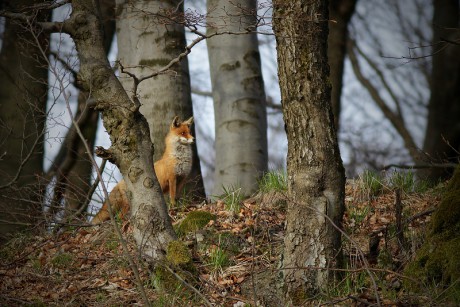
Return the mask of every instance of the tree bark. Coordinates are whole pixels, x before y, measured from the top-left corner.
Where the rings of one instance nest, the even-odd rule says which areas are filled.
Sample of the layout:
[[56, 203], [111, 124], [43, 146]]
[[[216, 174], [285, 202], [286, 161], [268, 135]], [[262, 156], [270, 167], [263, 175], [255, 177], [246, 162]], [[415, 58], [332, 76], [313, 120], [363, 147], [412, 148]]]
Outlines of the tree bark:
[[357, 0], [329, 0], [329, 11], [331, 22], [328, 24], [330, 25], [328, 41], [328, 61], [330, 68], [330, 80], [332, 85], [331, 100], [335, 126], [338, 132], [339, 128], [341, 105], [341, 100], [342, 84], [344, 69], [344, 64], [347, 51], [348, 25], [354, 11]]
[[327, 286], [332, 273], [327, 269], [340, 266], [341, 258], [341, 236], [332, 223], [340, 228], [344, 207], [344, 190], [345, 178], [335, 130], [331, 104], [331, 89], [328, 81], [329, 71], [327, 60], [328, 10], [327, 1], [316, 0], [307, 2], [299, 0], [287, 2], [279, 0], [274, 2], [274, 29], [277, 42], [278, 62], [278, 71], [280, 82], [283, 113], [288, 141], [287, 171], [288, 179], [288, 193], [292, 200], [288, 203], [283, 257], [282, 261], [284, 288], [287, 300], [296, 306]]
[[[161, 0], [149, 1], [138, 0], [134, 1], [117, 0], [117, 27], [119, 60], [126, 70], [134, 74], [139, 78], [149, 75], [165, 66], [172, 60], [185, 51], [186, 45], [184, 27], [180, 22], [183, 12], [183, 1], [165, 1]], [[151, 137], [156, 149], [154, 156], [154, 161], [159, 161], [165, 149], [165, 137], [169, 130], [169, 126], [173, 118], [178, 115], [182, 121], [193, 116], [190, 80], [187, 57], [186, 57], [169, 70], [154, 77], [143, 81], [139, 85], [137, 93], [133, 93], [133, 79], [125, 74], [119, 75], [123, 85], [130, 95], [134, 94], [138, 95], [142, 106], [140, 110], [149, 123]], [[201, 173], [200, 163], [195, 142], [192, 146], [193, 152], [193, 165], [186, 189], [190, 193], [196, 196], [204, 196], [204, 188]], [[193, 126], [191, 134], [195, 135]]]
[[[460, 46], [458, 42], [460, 36], [459, 25], [459, 0], [434, 0], [433, 31], [433, 45], [431, 87], [431, 95], [428, 107], [428, 121], [423, 150], [429, 157], [430, 162], [458, 162], [460, 149]], [[451, 169], [432, 168], [419, 173], [424, 177], [433, 182], [447, 178], [452, 175]]]
[[80, 69], [77, 80], [83, 88], [91, 93], [96, 102], [96, 108], [101, 111], [104, 126], [109, 134], [112, 144], [105, 154], [118, 166], [125, 180], [131, 207], [133, 226], [133, 235], [142, 253], [154, 261], [163, 259], [168, 243], [176, 238], [158, 182], [153, 169], [153, 148], [147, 121], [130, 99], [108, 63], [104, 48], [102, 35], [98, 18], [95, 14], [96, 10], [91, 0], [73, 0], [72, 5], [72, 13], [69, 19], [64, 22], [63, 30], [71, 35], [75, 42], [80, 61]]
[[[0, 56], [0, 187], [0, 240], [9, 234], [27, 226], [32, 227], [41, 213], [42, 190], [37, 180], [42, 173], [43, 155], [43, 145], [45, 129], [48, 72], [46, 61], [42, 56], [40, 48], [47, 52], [49, 40], [49, 35], [42, 33], [36, 28], [30, 25], [20, 24], [13, 20], [7, 19], [2, 39], [2, 46]], [[38, 3], [41, 1], [7, 1], [4, 6], [18, 10], [24, 6]], [[40, 22], [47, 21], [49, 17], [49, 12], [43, 11], [38, 13], [35, 19]]]
[[[71, 145], [68, 151], [73, 152], [67, 156], [75, 159], [69, 173], [65, 175], [67, 181], [65, 194], [66, 198], [66, 205], [67, 213], [86, 212], [86, 208], [81, 208], [86, 202], [91, 185], [91, 177], [93, 169], [93, 165], [88, 158], [88, 154], [82, 140], [74, 133], [68, 133], [70, 137], [75, 136], [75, 141], [70, 141]], [[78, 108], [75, 116], [79, 121], [79, 125], [90, 149], [94, 150], [94, 145], [97, 129], [99, 113], [88, 107], [87, 101], [90, 96], [90, 93], [80, 92], [78, 98]], [[103, 30], [103, 46], [108, 56], [115, 32], [115, 0], [105, 0], [100, 2], [100, 11]], [[72, 131], [76, 127], [70, 127]], [[95, 153], [92, 150], [91, 154]]]
[[[210, 69], [213, 92], [215, 121], [215, 167], [213, 196], [223, 194], [223, 189], [240, 188], [242, 195], [249, 195], [257, 189], [257, 180], [262, 173], [267, 171], [268, 166], [267, 147], [267, 123], [265, 93], [256, 33], [241, 35], [218, 35], [208, 39], [207, 43], [210, 63]], [[207, 34], [211, 35], [221, 32], [240, 33], [249, 30], [256, 30], [256, 1], [250, 0], [231, 1], [227, 0], [209, 0], [208, 5]]]

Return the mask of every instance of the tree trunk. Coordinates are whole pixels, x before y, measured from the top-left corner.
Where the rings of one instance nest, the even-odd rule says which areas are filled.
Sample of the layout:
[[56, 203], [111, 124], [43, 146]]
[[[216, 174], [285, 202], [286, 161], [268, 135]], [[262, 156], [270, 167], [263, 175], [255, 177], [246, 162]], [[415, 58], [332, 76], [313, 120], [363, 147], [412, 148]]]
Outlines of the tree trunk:
[[[460, 260], [459, 256], [460, 252], [460, 235], [458, 231], [460, 227], [460, 167], [457, 167], [452, 178], [444, 192], [441, 203], [433, 214], [429, 231], [426, 240], [417, 252], [414, 260], [406, 266], [404, 273], [405, 276], [411, 277], [406, 284], [405, 288], [426, 293], [426, 285], [436, 285], [436, 289], [442, 290], [442, 301], [445, 306], [458, 306], [458, 294], [460, 291], [460, 285], [458, 281], [460, 277]], [[412, 279], [419, 281], [419, 283], [413, 283]]]
[[[46, 61], [43, 57], [40, 48], [47, 52], [49, 40], [49, 36], [39, 32], [36, 28], [18, 24], [14, 21], [7, 19], [2, 39], [2, 47], [0, 55], [0, 187], [0, 241], [7, 235], [27, 226], [33, 226], [41, 214], [42, 204], [42, 190], [37, 180], [42, 173], [44, 132], [45, 127], [48, 71]], [[7, 6], [19, 10], [22, 6], [42, 2], [18, 1], [8, 1]], [[41, 12], [36, 17], [36, 21], [46, 21], [49, 16], [48, 12]]]
[[[68, 133], [72, 136], [75, 135], [75, 143], [71, 141], [72, 147], [68, 149], [72, 151], [75, 159], [73, 166], [66, 178], [68, 179], [66, 191], [66, 208], [69, 213], [79, 212], [84, 213], [87, 208], [81, 208], [86, 202], [91, 186], [91, 177], [93, 169], [93, 165], [88, 158], [88, 154], [85, 147], [80, 138], [73, 133]], [[87, 102], [90, 93], [80, 92], [78, 98], [78, 108], [76, 118], [81, 120], [79, 122], [83, 135], [91, 150], [93, 150], [97, 129], [99, 113], [88, 107]], [[115, 20], [114, 16], [115, 10], [115, 0], [105, 0], [100, 2], [100, 10], [103, 29], [104, 48], [108, 56], [115, 32]], [[69, 129], [74, 130], [75, 126]]]
[[288, 179], [288, 193], [292, 200], [288, 204], [283, 258], [282, 263], [285, 293], [287, 300], [296, 305], [301, 304], [306, 299], [327, 286], [332, 274], [327, 270], [341, 265], [341, 236], [331, 222], [340, 227], [344, 208], [344, 190], [345, 178], [335, 130], [330, 99], [329, 67], [327, 61], [328, 11], [327, 1], [318, 0], [305, 2], [300, 0], [288, 2], [279, 0], [274, 2], [274, 29], [277, 42], [278, 64], [283, 113], [288, 141], [287, 171]]
[[[458, 45], [459, 33], [459, 0], [434, 0], [433, 31], [432, 73], [431, 80], [431, 95], [428, 107], [428, 122], [423, 150], [427, 153], [431, 162], [458, 162], [460, 149], [460, 45]], [[421, 172], [421, 176], [435, 182], [439, 180], [448, 178], [452, 173], [452, 169], [434, 168]]]
[[338, 132], [339, 128], [341, 105], [342, 82], [344, 70], [344, 63], [347, 49], [348, 25], [354, 11], [357, 0], [331, 0], [329, 3], [329, 12], [331, 21], [328, 42], [328, 61], [330, 68], [330, 79], [332, 86], [332, 90], [331, 94], [332, 100], [332, 110], [333, 110], [335, 126]]
[[[241, 188], [242, 195], [249, 195], [257, 189], [257, 180], [261, 174], [267, 170], [267, 122], [265, 96], [257, 37], [255, 33], [241, 35], [218, 35], [208, 39], [207, 43], [210, 62], [210, 69], [213, 92], [215, 120], [215, 157], [214, 195], [221, 195], [224, 189]], [[245, 31], [249, 29], [256, 30], [256, 20], [255, 16], [256, 8], [256, 1], [250, 0], [231, 1], [227, 0], [210, 0], [207, 5], [208, 9], [207, 30], [208, 35], [226, 31], [236, 33]]]
[[[119, 60], [124, 67], [133, 67], [125, 70], [135, 74], [139, 78], [149, 75], [165, 66], [172, 60], [185, 51], [186, 44], [184, 26], [174, 20], [180, 20], [183, 13], [183, 2], [178, 0], [170, 1], [157, 0], [153, 1], [144, 1], [140, 0], [132, 1], [117, 0], [117, 27]], [[193, 116], [188, 60], [184, 58], [167, 71], [140, 83], [137, 93], [142, 105], [140, 111], [146, 118], [149, 124], [152, 141], [155, 145], [154, 161], [159, 161], [165, 149], [165, 137], [169, 130], [170, 123], [175, 116], [179, 116], [183, 120]], [[187, 191], [196, 196], [204, 196], [204, 188], [201, 176], [201, 169], [196, 144], [193, 144], [193, 168], [188, 180]], [[125, 74], [120, 74], [120, 79], [128, 94], [133, 95], [133, 79]], [[192, 126], [192, 135], [195, 130]]]
[[105, 128], [109, 134], [112, 145], [104, 154], [118, 166], [125, 180], [131, 207], [133, 226], [133, 235], [143, 255], [155, 260], [163, 259], [168, 243], [176, 238], [158, 182], [153, 169], [153, 148], [147, 121], [130, 99], [108, 63], [104, 48], [102, 35], [98, 18], [95, 14], [96, 10], [91, 0], [73, 0], [72, 5], [72, 13], [69, 19], [65, 21], [63, 30], [74, 39], [80, 61], [80, 71], [77, 80], [86, 90], [91, 92], [96, 102], [96, 108], [102, 112], [102, 118]]

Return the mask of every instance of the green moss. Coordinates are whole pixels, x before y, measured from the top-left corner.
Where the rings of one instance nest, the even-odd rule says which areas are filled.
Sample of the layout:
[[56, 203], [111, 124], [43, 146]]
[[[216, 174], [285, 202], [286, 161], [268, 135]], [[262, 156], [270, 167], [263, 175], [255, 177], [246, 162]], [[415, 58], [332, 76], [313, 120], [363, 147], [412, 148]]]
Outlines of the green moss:
[[154, 273], [151, 277], [151, 285], [156, 289], [166, 292], [174, 292], [182, 286], [182, 285], [181, 281], [176, 278], [172, 273], [165, 268], [160, 266], [158, 266], [157, 268], [156, 266]]
[[[160, 289], [168, 293], [172, 293], [183, 287], [182, 279], [191, 284], [195, 284], [195, 280], [193, 278], [196, 274], [196, 270], [193, 264], [191, 254], [187, 246], [182, 242], [177, 240], [169, 242], [166, 252], [166, 262], [164, 266], [157, 266], [154, 271], [154, 273], [151, 278], [151, 283], [155, 288]], [[166, 268], [166, 266], [174, 270], [175, 274]]]
[[426, 287], [433, 287], [433, 289], [442, 291], [442, 298], [455, 303], [460, 303], [460, 284], [458, 281], [460, 275], [460, 237], [460, 170], [458, 167], [447, 188], [442, 201], [434, 215], [432, 220], [431, 231], [424, 245], [418, 250], [415, 260], [406, 267], [405, 274], [421, 282], [418, 284], [408, 280], [405, 285], [409, 290], [416, 291], [427, 291]]
[[173, 265], [174, 266], [183, 266], [188, 264], [192, 261], [190, 252], [183, 242], [176, 240], [178, 241], [171, 241], [168, 245], [166, 258], [169, 264]]
[[298, 288], [291, 290], [293, 291], [289, 291], [288, 296], [289, 298], [292, 302], [294, 306], [300, 306], [305, 304], [305, 302], [308, 298], [308, 297], [307, 293], [303, 287], [296, 287]]
[[445, 241], [444, 236], [436, 236], [430, 238], [429, 242], [425, 243], [423, 247], [417, 252], [417, 258], [405, 269], [405, 274], [421, 282], [417, 284], [410, 280], [407, 281], [405, 285], [408, 289], [416, 292], [422, 290], [427, 286], [433, 286], [440, 289], [446, 288], [452, 294], [456, 293], [456, 300], [460, 301], [460, 285], [457, 281], [460, 277], [460, 252], [460, 237], [451, 240]]
[[457, 168], [444, 193], [442, 201], [439, 207], [436, 211], [433, 216], [432, 225], [432, 229], [433, 233], [439, 233], [447, 229], [452, 228], [458, 228], [458, 224], [460, 224], [460, 168]]
[[205, 211], [191, 211], [187, 216], [176, 228], [178, 235], [182, 235], [202, 229], [212, 220], [216, 218], [215, 215]]

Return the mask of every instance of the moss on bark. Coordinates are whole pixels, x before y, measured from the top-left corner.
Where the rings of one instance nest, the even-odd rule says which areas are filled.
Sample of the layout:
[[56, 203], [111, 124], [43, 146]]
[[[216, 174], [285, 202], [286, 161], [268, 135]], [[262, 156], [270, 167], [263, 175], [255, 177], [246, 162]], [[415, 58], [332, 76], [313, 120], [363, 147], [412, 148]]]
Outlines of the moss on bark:
[[[192, 256], [187, 246], [182, 242], [178, 240], [169, 242], [166, 253], [166, 261], [165, 266], [157, 266], [155, 270], [156, 279], [160, 288], [167, 292], [174, 292], [182, 286], [184, 281], [192, 285], [196, 284], [193, 278], [197, 272], [192, 260]], [[165, 267], [168, 267], [176, 273], [173, 273]]]
[[406, 283], [407, 288], [413, 291], [426, 291], [426, 286], [433, 286], [444, 289], [443, 297], [458, 303], [460, 302], [460, 284], [458, 281], [460, 278], [460, 178], [460, 167], [457, 168], [447, 188], [440, 205], [433, 217], [430, 232], [424, 245], [420, 248], [414, 261], [406, 267], [405, 274], [421, 282], [416, 284], [410, 281]]

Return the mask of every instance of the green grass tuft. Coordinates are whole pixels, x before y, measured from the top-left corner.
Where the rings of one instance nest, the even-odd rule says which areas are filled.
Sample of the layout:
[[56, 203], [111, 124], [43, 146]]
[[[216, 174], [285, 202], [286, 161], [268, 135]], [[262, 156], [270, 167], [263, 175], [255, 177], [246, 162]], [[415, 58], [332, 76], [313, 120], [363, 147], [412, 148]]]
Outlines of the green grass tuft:
[[382, 193], [384, 185], [383, 183], [384, 181], [381, 175], [375, 171], [369, 170], [365, 170], [359, 177], [359, 182], [361, 186], [361, 190], [364, 197], [370, 200], [376, 197]]
[[216, 274], [216, 273], [220, 272], [231, 263], [229, 257], [225, 251], [220, 246], [218, 246], [213, 247], [210, 251], [209, 258], [209, 262], [208, 264], [211, 268], [211, 272]]
[[222, 187], [224, 193], [218, 197], [226, 204], [226, 209], [230, 211], [235, 214], [237, 214], [240, 210], [241, 204], [244, 198], [243, 194], [242, 193], [242, 189], [239, 187], [231, 186], [227, 188], [226, 187]]
[[399, 189], [404, 192], [408, 193], [416, 191], [415, 190], [416, 184], [415, 177], [414, 173], [412, 171], [404, 172], [400, 172], [394, 171], [390, 178], [389, 179], [389, 183], [391, 187], [395, 189]]
[[274, 191], [279, 192], [283, 192], [287, 191], [287, 176], [285, 171], [270, 171], [266, 173], [258, 180], [259, 190], [262, 192], [269, 192]]

